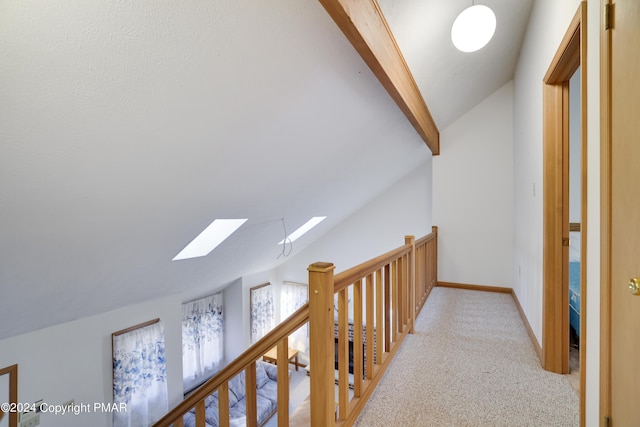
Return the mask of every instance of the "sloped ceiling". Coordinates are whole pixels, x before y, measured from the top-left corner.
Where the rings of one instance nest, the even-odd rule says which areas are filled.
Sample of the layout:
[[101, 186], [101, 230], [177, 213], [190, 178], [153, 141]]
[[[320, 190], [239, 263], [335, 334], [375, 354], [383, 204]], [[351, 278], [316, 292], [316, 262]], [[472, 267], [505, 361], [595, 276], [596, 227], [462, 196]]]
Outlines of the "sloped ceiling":
[[[402, 51], [435, 121], [441, 130], [447, 127], [469, 110], [512, 79], [529, 16], [533, 0], [483, 0], [479, 1], [465, 0], [377, 0]], [[497, 22], [496, 31], [492, 40], [487, 46], [477, 52], [465, 53], [458, 51], [453, 45], [450, 38], [452, 23], [460, 12], [473, 4], [488, 5], [495, 13]]]
[[[394, 103], [316, 0], [229, 1], [89, 2], [82, 0], [1, 2], [0, 7], [0, 283], [0, 339], [164, 295], [181, 293], [186, 297], [211, 292], [244, 275], [276, 267], [283, 217], [290, 232], [315, 215], [328, 215], [327, 220], [296, 243], [295, 251], [303, 248], [423, 162], [430, 152]], [[425, 24], [406, 24], [407, 6], [452, 12], [451, 1], [381, 2], [410, 66], [441, 129], [484, 97], [483, 93], [513, 75], [514, 55], [500, 64], [475, 65], [475, 83], [447, 93], [451, 82], [437, 83], [452, 67], [467, 74], [463, 61], [438, 50], [441, 37], [427, 32], [419, 37], [439, 43], [409, 44]], [[173, 262], [172, 258], [215, 218], [249, 218], [246, 224], [207, 257]], [[531, 2], [493, 1], [506, 9]], [[450, 23], [427, 26], [443, 32]], [[422, 50], [435, 49], [421, 60]]]

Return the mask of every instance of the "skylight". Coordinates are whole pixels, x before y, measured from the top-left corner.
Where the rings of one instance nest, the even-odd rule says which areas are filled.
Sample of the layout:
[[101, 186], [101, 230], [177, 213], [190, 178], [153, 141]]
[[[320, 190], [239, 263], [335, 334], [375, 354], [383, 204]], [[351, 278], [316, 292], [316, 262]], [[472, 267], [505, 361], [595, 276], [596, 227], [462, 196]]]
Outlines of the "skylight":
[[494, 35], [496, 28], [496, 17], [494, 12], [488, 6], [482, 5], [474, 5], [462, 11], [454, 21], [451, 32], [451, 38], [454, 45], [458, 50], [468, 53], [477, 51], [487, 45]]
[[208, 255], [211, 251], [226, 239], [248, 220], [246, 219], [216, 219], [195, 238], [181, 251], [171, 260], [179, 260], [200, 257]]
[[[286, 240], [292, 242], [296, 240], [317, 225], [327, 217], [322, 215], [321, 217], [313, 217], [303, 225], [289, 235], [288, 235]], [[285, 240], [284, 239], [277, 244], [284, 244]]]

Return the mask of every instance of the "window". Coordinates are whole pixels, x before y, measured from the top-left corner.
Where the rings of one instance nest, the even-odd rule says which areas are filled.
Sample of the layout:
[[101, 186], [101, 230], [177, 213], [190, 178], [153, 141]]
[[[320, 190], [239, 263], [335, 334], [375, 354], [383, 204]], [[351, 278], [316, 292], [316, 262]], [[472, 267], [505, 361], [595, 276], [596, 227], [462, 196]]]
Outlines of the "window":
[[214, 295], [199, 299], [182, 305], [182, 329], [183, 379], [184, 389], [188, 390], [198, 385], [213, 374], [220, 366], [224, 358], [224, 331], [223, 292]]
[[[308, 302], [308, 286], [305, 284], [286, 282], [281, 286], [281, 318], [284, 320], [302, 306]], [[308, 322], [289, 336], [289, 347], [308, 354]]]
[[262, 285], [254, 287], [250, 289], [251, 330], [251, 338], [253, 344], [275, 327], [275, 313], [273, 287], [269, 282]]
[[165, 355], [165, 345], [163, 327], [158, 318], [151, 321], [112, 334], [113, 364], [113, 386], [114, 404], [118, 406], [126, 404], [127, 411], [113, 411], [113, 426], [118, 427], [150, 425], [159, 420], [168, 410], [168, 398]]

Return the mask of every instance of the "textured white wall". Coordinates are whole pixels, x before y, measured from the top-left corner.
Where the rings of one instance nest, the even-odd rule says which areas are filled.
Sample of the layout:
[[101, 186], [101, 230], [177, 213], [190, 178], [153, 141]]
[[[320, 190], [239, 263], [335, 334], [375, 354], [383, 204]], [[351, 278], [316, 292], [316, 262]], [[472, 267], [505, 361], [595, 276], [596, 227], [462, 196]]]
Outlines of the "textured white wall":
[[543, 181], [542, 174], [543, 141], [542, 136], [542, 80], [578, 7], [579, 1], [575, 0], [562, 2], [550, 0], [542, 0], [534, 3], [527, 31], [514, 77], [514, 112], [515, 232], [514, 263], [515, 279], [514, 288], [537, 338], [541, 343], [542, 317], [542, 214], [543, 209], [542, 190]]
[[441, 154], [433, 160], [434, 172], [433, 221], [439, 228], [439, 240], [438, 281], [506, 287], [513, 286], [512, 262], [513, 244], [513, 85], [509, 82], [441, 132]]
[[[580, 2], [576, 0], [560, 2], [552, 0], [539, 0], [534, 3], [527, 31], [520, 55], [514, 79], [515, 228], [514, 269], [516, 277], [514, 288], [537, 338], [541, 342], [542, 316], [542, 204], [541, 192], [542, 180], [542, 80]], [[600, 40], [599, 30], [600, 14], [600, 1], [588, 1], [587, 6], [588, 11], [587, 28], [587, 69], [588, 111], [587, 138], [588, 142], [587, 215], [587, 313], [582, 316], [587, 322], [587, 347], [582, 349], [587, 352], [586, 426], [599, 426], [599, 357], [600, 289], [599, 270], [600, 247], [599, 230], [600, 212], [599, 192], [600, 168], [599, 80]], [[532, 190], [535, 184], [536, 190], [535, 196]]]
[[432, 163], [430, 157], [425, 162], [365, 206], [314, 243], [297, 254], [294, 242], [293, 252], [289, 260], [278, 268], [274, 274], [281, 280], [308, 283], [307, 267], [314, 262], [331, 262], [336, 266], [335, 273], [340, 272], [383, 253], [403, 245], [405, 235], [423, 236], [431, 232], [432, 180]]
[[[159, 317], [164, 327], [170, 408], [176, 405], [182, 398], [181, 300], [179, 296], [171, 296], [62, 324], [0, 341], [0, 367], [17, 363], [19, 367], [19, 402], [32, 403], [40, 399], [49, 404], [59, 404], [75, 398], [75, 404], [101, 402], [112, 402], [112, 354], [111, 333]], [[52, 427], [112, 426], [112, 413], [92, 413], [76, 415], [59, 415], [42, 413], [40, 425]]]
[[243, 305], [243, 291], [242, 280], [238, 279], [224, 289], [224, 307], [225, 311], [224, 328], [225, 333], [224, 338], [224, 342], [225, 362], [228, 363], [240, 354], [246, 349], [246, 344], [244, 338], [247, 323], [245, 320], [245, 314], [242, 309]]

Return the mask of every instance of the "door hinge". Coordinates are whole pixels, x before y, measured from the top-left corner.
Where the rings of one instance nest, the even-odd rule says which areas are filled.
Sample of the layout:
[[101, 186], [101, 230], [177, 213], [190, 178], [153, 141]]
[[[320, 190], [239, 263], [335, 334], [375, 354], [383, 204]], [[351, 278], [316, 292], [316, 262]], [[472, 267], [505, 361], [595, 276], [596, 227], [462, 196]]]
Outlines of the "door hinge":
[[613, 28], [613, 15], [612, 4], [608, 3], [606, 5], [605, 3], [604, 16], [604, 20], [605, 30], [609, 30]]
[[609, 416], [605, 416], [604, 419], [603, 426], [606, 427], [611, 427], [611, 418]]

